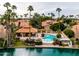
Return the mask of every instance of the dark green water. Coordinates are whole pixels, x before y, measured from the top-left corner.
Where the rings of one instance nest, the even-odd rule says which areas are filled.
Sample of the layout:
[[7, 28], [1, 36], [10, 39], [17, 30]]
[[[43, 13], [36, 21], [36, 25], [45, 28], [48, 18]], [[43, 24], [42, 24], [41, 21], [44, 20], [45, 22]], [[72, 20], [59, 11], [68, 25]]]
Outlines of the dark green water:
[[64, 49], [58, 48], [60, 49], [56, 48], [10, 48], [6, 49], [0, 49], [0, 56], [79, 56], [79, 50], [73, 49]]

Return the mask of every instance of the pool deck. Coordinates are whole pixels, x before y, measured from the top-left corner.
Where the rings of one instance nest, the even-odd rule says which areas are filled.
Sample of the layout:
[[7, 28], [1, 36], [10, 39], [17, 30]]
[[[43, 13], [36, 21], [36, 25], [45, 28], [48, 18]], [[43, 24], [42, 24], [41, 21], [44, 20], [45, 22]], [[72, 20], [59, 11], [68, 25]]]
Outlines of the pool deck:
[[[57, 48], [70, 49], [79, 49], [78, 47], [73, 47], [65, 46], [61, 46], [49, 44], [42, 44], [44, 45], [40, 45], [30, 46], [23, 46], [11, 47], [7, 47], [10, 48]], [[4, 49], [2, 48], [0, 48], [0, 49]]]
[[20, 47], [12, 47], [15, 48], [61, 48], [66, 49], [64, 48], [69, 49], [79, 49], [79, 48], [75, 47], [71, 47], [65, 46], [66, 47], [62, 46], [58, 46], [50, 45], [51, 46], [47, 45], [49, 46], [45, 45], [41, 45], [37, 46], [32, 46]]
[[58, 48], [69, 49], [79, 49], [79, 48], [75, 47], [71, 47], [65, 46], [60, 46], [48, 45], [40, 45], [38, 46], [37, 44], [36, 46], [32, 46], [20, 47], [14, 47], [17, 48]]

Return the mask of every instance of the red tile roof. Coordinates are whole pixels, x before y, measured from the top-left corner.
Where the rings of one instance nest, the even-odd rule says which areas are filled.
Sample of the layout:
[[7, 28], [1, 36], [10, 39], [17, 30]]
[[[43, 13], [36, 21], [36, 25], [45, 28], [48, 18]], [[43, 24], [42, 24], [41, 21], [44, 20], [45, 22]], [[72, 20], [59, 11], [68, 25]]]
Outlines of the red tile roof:
[[51, 20], [47, 20], [42, 22], [42, 26], [47, 26], [53, 23], [53, 21]]
[[73, 32], [74, 30], [75, 36], [75, 37], [79, 37], [79, 24], [75, 25], [72, 27]]
[[30, 27], [30, 30], [27, 26], [27, 28], [22, 28], [16, 31], [16, 33], [29, 33], [29, 30], [32, 34], [33, 33], [37, 32], [37, 29]]
[[20, 27], [31, 27], [33, 26], [29, 25], [29, 22], [25, 20], [19, 20], [15, 22], [15, 23], [17, 27], [20, 21]]

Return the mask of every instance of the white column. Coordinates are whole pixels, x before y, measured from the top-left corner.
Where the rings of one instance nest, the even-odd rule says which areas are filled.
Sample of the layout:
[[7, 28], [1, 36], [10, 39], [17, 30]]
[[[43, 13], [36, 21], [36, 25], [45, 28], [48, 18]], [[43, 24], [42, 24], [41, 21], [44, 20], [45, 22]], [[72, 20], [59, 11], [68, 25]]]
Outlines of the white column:
[[24, 33], [21, 33], [21, 37], [24, 37], [23, 34]]

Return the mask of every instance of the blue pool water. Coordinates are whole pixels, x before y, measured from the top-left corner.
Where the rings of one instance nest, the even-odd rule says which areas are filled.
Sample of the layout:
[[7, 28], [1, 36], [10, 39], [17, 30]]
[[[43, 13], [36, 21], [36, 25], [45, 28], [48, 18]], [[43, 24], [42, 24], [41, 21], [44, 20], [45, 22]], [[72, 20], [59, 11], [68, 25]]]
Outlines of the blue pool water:
[[0, 49], [0, 56], [79, 56], [79, 50], [75, 49], [70, 49], [56, 48], [10, 48], [6, 49]]
[[55, 35], [45, 34], [43, 40], [47, 42], [51, 42], [51, 41], [55, 40], [56, 36]]

